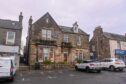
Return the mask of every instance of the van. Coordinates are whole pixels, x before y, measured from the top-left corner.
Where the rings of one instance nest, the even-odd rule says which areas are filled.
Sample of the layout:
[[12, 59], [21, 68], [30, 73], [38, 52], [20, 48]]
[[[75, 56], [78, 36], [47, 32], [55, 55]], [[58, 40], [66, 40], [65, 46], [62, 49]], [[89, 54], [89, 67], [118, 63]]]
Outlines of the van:
[[14, 57], [0, 57], [0, 80], [2, 80], [6, 79], [10, 81], [11, 83], [14, 79], [14, 77], [16, 72], [16, 68], [15, 61]]

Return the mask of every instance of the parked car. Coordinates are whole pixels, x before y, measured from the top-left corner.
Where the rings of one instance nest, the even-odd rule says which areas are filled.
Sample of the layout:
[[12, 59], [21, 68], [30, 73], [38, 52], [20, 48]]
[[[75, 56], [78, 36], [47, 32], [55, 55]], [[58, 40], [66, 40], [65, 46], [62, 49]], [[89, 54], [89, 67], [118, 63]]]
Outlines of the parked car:
[[101, 63], [98, 61], [87, 60], [85, 61], [81, 62], [83, 63], [78, 63], [75, 65], [75, 69], [78, 71], [79, 70], [85, 70], [87, 72], [95, 71], [99, 73], [101, 72]]
[[0, 57], [0, 79], [3, 80], [7, 79], [8, 80], [11, 82], [15, 79], [14, 78], [16, 71], [15, 61], [13, 57]]
[[102, 60], [101, 63], [103, 69], [108, 69], [112, 71], [114, 71], [118, 69], [119, 71], [123, 71], [125, 67], [125, 64], [123, 60], [116, 58], [106, 58]]

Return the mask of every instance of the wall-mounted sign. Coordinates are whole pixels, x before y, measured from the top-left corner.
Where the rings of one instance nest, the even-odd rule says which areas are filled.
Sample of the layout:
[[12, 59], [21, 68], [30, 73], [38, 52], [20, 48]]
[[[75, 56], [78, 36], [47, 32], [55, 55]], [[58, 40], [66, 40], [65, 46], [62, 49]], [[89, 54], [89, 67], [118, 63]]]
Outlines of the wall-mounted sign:
[[115, 49], [115, 54], [118, 55], [122, 55], [126, 56], [126, 50]]
[[19, 46], [8, 46], [0, 45], [0, 52], [4, 52], [15, 53], [19, 53]]

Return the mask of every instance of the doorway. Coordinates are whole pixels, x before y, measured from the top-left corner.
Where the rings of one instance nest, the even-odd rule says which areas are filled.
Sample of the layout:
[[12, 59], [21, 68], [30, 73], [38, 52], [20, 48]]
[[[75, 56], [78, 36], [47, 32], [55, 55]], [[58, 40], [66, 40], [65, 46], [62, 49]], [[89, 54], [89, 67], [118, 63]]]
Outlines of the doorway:
[[68, 52], [64, 52], [64, 62], [67, 62], [68, 60]]
[[43, 55], [44, 59], [42, 60], [49, 60], [50, 50], [50, 48], [43, 48]]

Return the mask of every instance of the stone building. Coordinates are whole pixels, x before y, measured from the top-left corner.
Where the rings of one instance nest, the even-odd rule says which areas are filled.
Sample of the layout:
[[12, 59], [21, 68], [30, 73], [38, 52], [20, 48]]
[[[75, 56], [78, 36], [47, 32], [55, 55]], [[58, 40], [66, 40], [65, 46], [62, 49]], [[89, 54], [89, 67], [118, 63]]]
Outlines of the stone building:
[[17, 68], [19, 65], [20, 52], [21, 42], [22, 28], [22, 23], [23, 17], [21, 12], [19, 16], [19, 21], [15, 21], [9, 20], [0, 19], [0, 56], [14, 56], [16, 59]]
[[[106, 58], [111, 58], [109, 57], [114, 58], [116, 58], [114, 57], [120, 58], [124, 60], [126, 60], [126, 35], [121, 35], [112, 33], [104, 32], [103, 33], [103, 29], [99, 26], [97, 27], [96, 27], [93, 33], [94, 33], [92, 38], [90, 42], [90, 51], [92, 52], [92, 56], [90, 57], [101, 59]], [[122, 52], [124, 53], [122, 54], [117, 53], [117, 51], [121, 53]]]
[[77, 58], [82, 60], [83, 59], [88, 59], [89, 57], [89, 35], [80, 29], [76, 21], [75, 24], [74, 22], [73, 27], [71, 27], [61, 26], [56, 23], [54, 19], [53, 19], [49, 13], [46, 13], [46, 14], [36, 21], [37, 22], [32, 23], [32, 17], [30, 17], [29, 22], [29, 26], [28, 35], [26, 39], [27, 39], [26, 48], [28, 50], [26, 50], [28, 58], [27, 57], [28, 63], [28, 64], [32, 65], [36, 63], [37, 62], [42, 62], [46, 60], [49, 60], [53, 62], [66, 62], [70, 63], [75, 61]]

